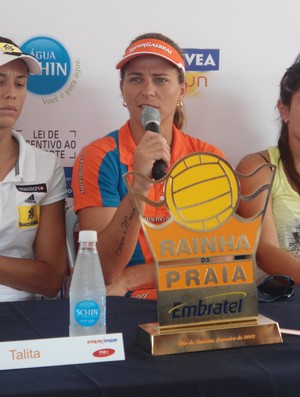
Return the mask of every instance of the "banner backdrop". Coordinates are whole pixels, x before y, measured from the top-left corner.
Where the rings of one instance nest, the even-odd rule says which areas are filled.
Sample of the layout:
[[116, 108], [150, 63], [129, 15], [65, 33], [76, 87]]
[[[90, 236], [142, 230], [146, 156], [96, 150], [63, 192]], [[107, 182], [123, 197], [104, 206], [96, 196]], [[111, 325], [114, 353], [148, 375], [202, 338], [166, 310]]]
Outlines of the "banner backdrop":
[[122, 103], [119, 87], [119, 74], [115, 66], [131, 40], [140, 34], [148, 32], [160, 32], [170, 37], [183, 48], [188, 72], [188, 95], [185, 100], [185, 111], [187, 118], [184, 131], [218, 146], [224, 151], [229, 162], [235, 166], [243, 155], [276, 144], [279, 126], [276, 107], [279, 82], [286, 68], [293, 62], [300, 51], [300, 0], [253, 0], [249, 1], [233, 0], [214, 0], [209, 2], [202, 0], [189, 0], [185, 2], [177, 0], [128, 0], [124, 2], [99, 0], [79, 0], [75, 2], [56, 0], [48, 2], [37, 0], [12, 0], [1, 5], [1, 35], [11, 38], [27, 52], [34, 54], [42, 62], [43, 76], [31, 76], [28, 87], [29, 91], [22, 115], [16, 126], [31, 144], [56, 153], [65, 167], [68, 185], [70, 181], [73, 161], [79, 151], [85, 144], [118, 128], [127, 120], [128, 114]]

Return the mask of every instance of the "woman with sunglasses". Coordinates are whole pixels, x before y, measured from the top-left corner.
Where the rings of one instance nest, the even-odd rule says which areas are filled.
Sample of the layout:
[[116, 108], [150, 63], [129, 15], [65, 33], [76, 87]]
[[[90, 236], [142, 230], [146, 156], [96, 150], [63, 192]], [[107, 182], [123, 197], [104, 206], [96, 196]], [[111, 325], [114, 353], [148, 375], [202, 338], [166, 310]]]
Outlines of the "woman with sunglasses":
[[[171, 39], [158, 33], [150, 33], [139, 36], [132, 41], [117, 66], [120, 71], [120, 87], [123, 99], [123, 104], [129, 111], [129, 120], [119, 129], [85, 147], [78, 156], [74, 164], [72, 184], [74, 195], [74, 207], [79, 216], [80, 229], [88, 229], [97, 230], [99, 244], [98, 249], [107, 287], [107, 293], [113, 295], [155, 298], [155, 272], [154, 261], [142, 230], [139, 219], [128, 193], [122, 176], [129, 171], [137, 171], [151, 179], [154, 163], [160, 159], [165, 163], [166, 171], [179, 159], [193, 152], [211, 152], [223, 157], [221, 151], [207, 143], [187, 135], [181, 130], [184, 120], [182, 105], [187, 87], [185, 75], [184, 59], [180, 49]], [[152, 185], [143, 179], [133, 178], [132, 190], [153, 200], [163, 198], [163, 184]], [[143, 110], [149, 107], [155, 109], [154, 113], [160, 117], [160, 135], [148, 127], [141, 121]], [[151, 212], [149, 206], [145, 205], [144, 216], [153, 220], [157, 223], [167, 221], [168, 213], [160, 208]]]
[[11, 301], [33, 299], [37, 294], [55, 298], [62, 286], [66, 269], [65, 222], [65, 204], [66, 190], [64, 172], [55, 155], [41, 150], [27, 144], [21, 134], [12, 128], [15, 124], [21, 113], [27, 93], [27, 82], [29, 73], [34, 74], [41, 74], [41, 67], [38, 61], [30, 55], [22, 53], [19, 47], [9, 39], [0, 36], [0, 301]]
[[[280, 97], [277, 105], [281, 120], [281, 126], [277, 147], [271, 147], [258, 153], [252, 153], [243, 158], [236, 169], [244, 174], [248, 174], [263, 164], [272, 163], [277, 167], [269, 201], [266, 212], [257, 251], [258, 277], [259, 281], [268, 274], [284, 274], [294, 279], [295, 283], [300, 283], [300, 57], [298, 57], [293, 65], [286, 70], [280, 82]], [[258, 187], [267, 183], [270, 178], [271, 168], [265, 167], [263, 171], [256, 174], [256, 178], [242, 179], [242, 194], [249, 194], [255, 191]], [[254, 200], [254, 205], [241, 204], [239, 210], [240, 214], [246, 217], [250, 217], [258, 212], [265, 197], [262, 194], [260, 199]]]

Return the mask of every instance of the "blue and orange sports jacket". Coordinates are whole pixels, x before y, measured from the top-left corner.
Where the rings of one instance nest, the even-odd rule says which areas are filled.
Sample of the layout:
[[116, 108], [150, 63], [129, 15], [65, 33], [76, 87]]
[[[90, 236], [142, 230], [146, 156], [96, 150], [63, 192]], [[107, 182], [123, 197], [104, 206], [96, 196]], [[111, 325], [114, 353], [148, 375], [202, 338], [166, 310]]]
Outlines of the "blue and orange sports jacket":
[[[106, 207], [118, 207], [121, 201], [127, 193], [127, 188], [122, 176], [129, 171], [133, 170], [134, 153], [136, 146], [129, 127], [129, 121], [119, 129], [95, 141], [84, 147], [77, 157], [74, 163], [72, 182], [72, 186], [74, 197], [74, 210], [77, 211], [84, 208], [97, 206]], [[189, 154], [196, 152], [209, 152], [224, 157], [223, 153], [218, 149], [212, 145], [190, 136], [184, 133], [173, 126], [173, 136], [171, 154], [171, 168], [175, 162]], [[153, 262], [153, 258], [145, 237], [141, 228], [138, 241], [135, 250], [131, 259], [127, 266], [146, 263]], [[160, 223], [165, 221], [170, 216], [165, 207], [153, 207], [146, 205], [144, 216], [153, 223]], [[155, 184], [148, 198], [154, 201], [159, 201], [163, 194], [163, 184]]]

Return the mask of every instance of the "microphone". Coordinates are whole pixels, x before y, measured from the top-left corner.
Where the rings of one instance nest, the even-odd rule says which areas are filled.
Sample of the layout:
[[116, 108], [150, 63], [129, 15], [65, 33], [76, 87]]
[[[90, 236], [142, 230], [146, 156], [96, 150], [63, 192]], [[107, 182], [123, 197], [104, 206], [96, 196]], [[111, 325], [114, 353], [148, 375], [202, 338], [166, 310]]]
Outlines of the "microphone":
[[[148, 130], [153, 132], [160, 133], [160, 120], [161, 122], [160, 114], [158, 110], [150, 106], [148, 106], [143, 109], [141, 117], [141, 121], [143, 126], [145, 130]], [[154, 180], [158, 180], [162, 178], [166, 175], [166, 166], [165, 162], [161, 159], [160, 160], [156, 160], [153, 166], [152, 171], [152, 177]]]

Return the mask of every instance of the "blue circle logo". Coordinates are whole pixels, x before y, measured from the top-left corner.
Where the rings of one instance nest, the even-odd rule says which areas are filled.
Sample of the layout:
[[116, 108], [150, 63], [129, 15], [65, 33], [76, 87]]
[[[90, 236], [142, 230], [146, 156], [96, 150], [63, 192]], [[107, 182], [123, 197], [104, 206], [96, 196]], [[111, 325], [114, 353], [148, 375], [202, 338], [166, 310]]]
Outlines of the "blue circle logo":
[[42, 75], [30, 75], [28, 81], [28, 85], [27, 87], [30, 92], [40, 95], [49, 95], [54, 93], [61, 89], [65, 85], [69, 78], [71, 71], [71, 64], [69, 54], [61, 43], [49, 37], [35, 37], [25, 42], [21, 47], [22, 52], [27, 53], [35, 57], [40, 62], [42, 69]]
[[90, 327], [95, 325], [99, 319], [100, 317], [100, 309], [99, 305], [95, 302], [90, 300], [85, 300], [87, 301], [82, 301], [80, 302], [75, 306], [74, 313], [77, 323], [84, 327]]

